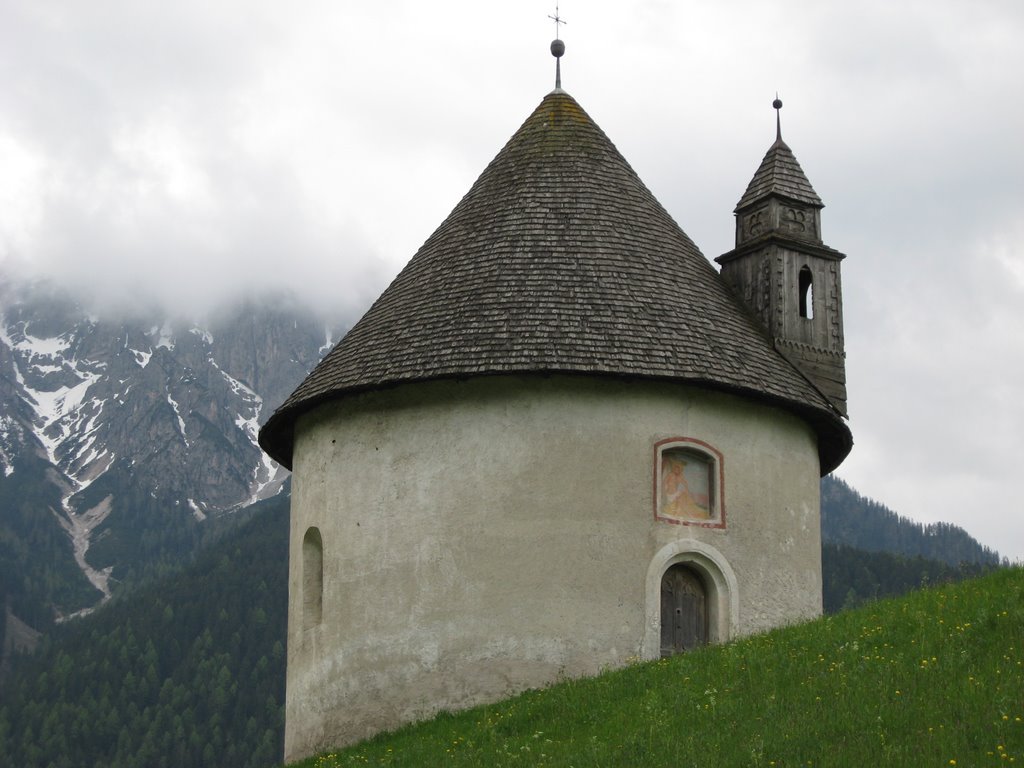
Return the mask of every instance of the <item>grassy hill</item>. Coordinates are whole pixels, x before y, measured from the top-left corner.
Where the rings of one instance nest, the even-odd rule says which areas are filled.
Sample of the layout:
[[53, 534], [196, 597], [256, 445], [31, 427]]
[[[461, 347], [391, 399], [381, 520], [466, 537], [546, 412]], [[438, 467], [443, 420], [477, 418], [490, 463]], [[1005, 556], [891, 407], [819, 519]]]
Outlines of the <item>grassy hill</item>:
[[533, 691], [497, 704], [437, 718], [300, 764], [304, 768], [334, 768], [340, 766], [601, 766], [971, 766], [1024, 764], [1024, 569], [1014, 568], [953, 585], [946, 585], [686, 655], [609, 672], [595, 679], [569, 680], [542, 691]]

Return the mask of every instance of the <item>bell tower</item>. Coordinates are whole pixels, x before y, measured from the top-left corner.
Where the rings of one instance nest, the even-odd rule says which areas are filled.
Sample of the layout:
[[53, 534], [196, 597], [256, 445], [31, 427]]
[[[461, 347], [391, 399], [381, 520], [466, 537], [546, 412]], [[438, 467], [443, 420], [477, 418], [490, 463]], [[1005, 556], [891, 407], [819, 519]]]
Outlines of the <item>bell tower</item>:
[[845, 255], [823, 244], [820, 225], [822, 203], [787, 144], [782, 140], [779, 112], [783, 104], [777, 97], [773, 103], [777, 113], [777, 135], [735, 209], [736, 223], [735, 249], [717, 258], [722, 276], [765, 327], [777, 349], [823, 394], [843, 416], [847, 415], [845, 376], [845, 360], [840, 265]]

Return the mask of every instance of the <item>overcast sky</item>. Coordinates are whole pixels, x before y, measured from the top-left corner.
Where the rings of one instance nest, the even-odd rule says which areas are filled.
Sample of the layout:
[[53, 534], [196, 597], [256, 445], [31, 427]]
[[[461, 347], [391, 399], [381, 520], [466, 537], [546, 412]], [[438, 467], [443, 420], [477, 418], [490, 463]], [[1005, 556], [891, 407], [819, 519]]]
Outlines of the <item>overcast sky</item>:
[[[843, 266], [849, 400], [855, 449], [837, 474], [865, 494], [921, 522], [950, 521], [1010, 558], [1024, 558], [1024, 467], [1024, 4], [1017, 0], [778, 0], [562, 1], [563, 87], [580, 102], [709, 259], [733, 247], [733, 209], [775, 135], [774, 96], [781, 95], [783, 135], [826, 205], [822, 226], [825, 243], [849, 255]], [[89, 286], [108, 302], [122, 294], [199, 310], [242, 290], [285, 285], [313, 304], [362, 311], [403, 266], [553, 85], [553, 2], [530, 0], [415, 2], [177, 0], [173, 2], [0, 0], [0, 270], [38, 273]]]

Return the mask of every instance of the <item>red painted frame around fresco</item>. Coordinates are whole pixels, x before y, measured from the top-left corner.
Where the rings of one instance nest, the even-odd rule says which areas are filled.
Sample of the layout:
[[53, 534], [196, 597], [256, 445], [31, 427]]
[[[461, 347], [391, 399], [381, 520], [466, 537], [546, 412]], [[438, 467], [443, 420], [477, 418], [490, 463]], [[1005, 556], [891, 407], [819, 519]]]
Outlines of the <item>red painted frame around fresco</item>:
[[[725, 467], [723, 453], [707, 442], [696, 438], [678, 436], [662, 439], [654, 444], [653, 462], [652, 500], [654, 516], [657, 521], [672, 524], [721, 529], [726, 528], [726, 510], [724, 488]], [[714, 491], [714, 503], [711, 505], [715, 514], [708, 520], [680, 518], [661, 514], [662, 456], [665, 450], [676, 448], [698, 455], [710, 463], [712, 468], [711, 472], [713, 480], [710, 484]]]

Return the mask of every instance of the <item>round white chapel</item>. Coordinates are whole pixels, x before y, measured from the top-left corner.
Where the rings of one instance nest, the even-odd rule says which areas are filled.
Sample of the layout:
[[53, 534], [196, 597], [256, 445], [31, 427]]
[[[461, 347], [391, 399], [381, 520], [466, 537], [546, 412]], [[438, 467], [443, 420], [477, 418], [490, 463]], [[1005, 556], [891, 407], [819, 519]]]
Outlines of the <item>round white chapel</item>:
[[594, 121], [561, 87], [548, 94], [379, 299], [270, 419], [259, 436], [266, 453], [293, 471], [291, 522], [285, 759], [292, 760], [422, 718], [643, 658], [652, 659], [818, 615], [822, 611], [819, 480], [849, 454], [839, 265], [843, 257], [820, 240], [820, 199], [779, 134], [737, 205], [736, 247], [713, 267], [648, 190]]

